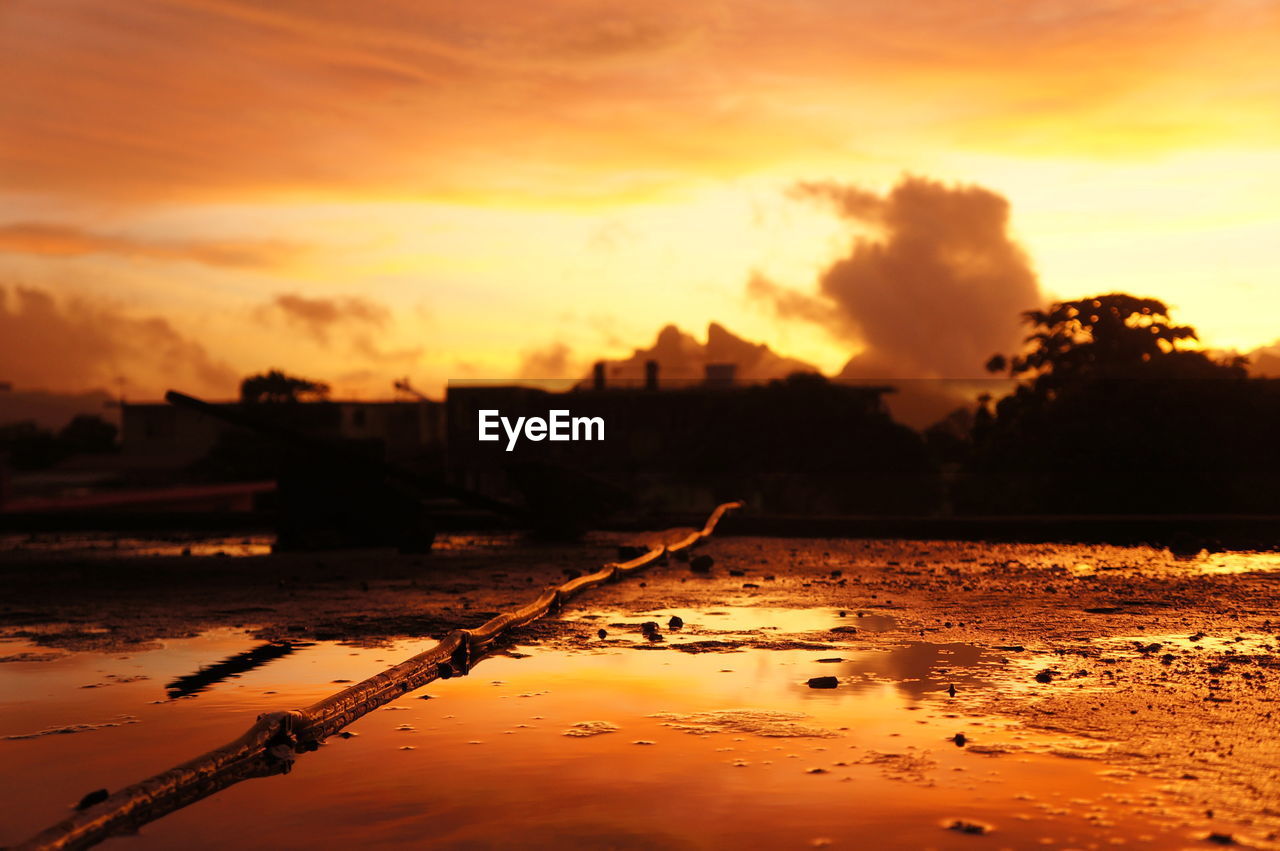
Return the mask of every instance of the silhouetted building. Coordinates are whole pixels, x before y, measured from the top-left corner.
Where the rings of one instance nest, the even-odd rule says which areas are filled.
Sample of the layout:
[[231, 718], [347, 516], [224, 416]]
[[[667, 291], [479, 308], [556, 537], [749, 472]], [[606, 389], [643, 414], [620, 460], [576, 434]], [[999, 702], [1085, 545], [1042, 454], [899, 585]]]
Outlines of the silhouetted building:
[[[255, 415], [275, 419], [310, 436], [324, 439], [377, 443], [386, 460], [411, 460], [425, 453], [442, 451], [445, 434], [444, 405], [439, 402], [425, 400], [410, 402], [327, 401], [254, 405], [251, 409]], [[123, 403], [122, 408], [122, 455], [137, 466], [171, 468], [189, 465], [209, 455], [234, 428], [198, 411], [165, 403], [143, 404]], [[239, 403], [227, 403], [218, 407], [241, 409]]]
[[[601, 388], [593, 382], [562, 394], [521, 386], [451, 386], [447, 393], [448, 469], [457, 484], [499, 497], [532, 499], [540, 488], [572, 489], [574, 480], [599, 493], [611, 491], [631, 502], [653, 508], [700, 509], [717, 500], [744, 497], [758, 509], [778, 513], [931, 511], [936, 503], [936, 475], [919, 434], [891, 420], [882, 399], [890, 387], [847, 385], [804, 374], [766, 384], [734, 386], [732, 370], [712, 371], [709, 381], [679, 386], [672, 382], [656, 392], [649, 381]], [[498, 440], [480, 441], [480, 411], [496, 411], [512, 425], [522, 418], [546, 418], [552, 410], [567, 411], [570, 417], [602, 420], [603, 440], [557, 441], [519, 437], [513, 445], [505, 431], [496, 429]]]

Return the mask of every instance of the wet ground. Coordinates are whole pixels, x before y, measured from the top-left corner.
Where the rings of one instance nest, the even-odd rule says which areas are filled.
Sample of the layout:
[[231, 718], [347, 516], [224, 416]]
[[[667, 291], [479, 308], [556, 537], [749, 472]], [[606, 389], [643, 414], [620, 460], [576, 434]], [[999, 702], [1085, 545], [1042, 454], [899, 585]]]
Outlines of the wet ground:
[[[503, 654], [483, 661], [467, 678], [439, 681], [357, 721], [286, 775], [248, 781], [109, 844], [140, 847], [297, 848], [323, 846], [710, 848], [728, 847], [1107, 848], [1280, 847], [1280, 706], [1280, 556], [1229, 552], [1181, 560], [1151, 549], [742, 538], [712, 540], [704, 549], [716, 562], [707, 574], [677, 562], [584, 594], [559, 618], [522, 630]], [[0, 801], [0, 845], [20, 840], [64, 816], [87, 791], [124, 786], [235, 737], [261, 712], [303, 706], [419, 651], [443, 632], [528, 600], [543, 585], [614, 558], [630, 537], [596, 536], [581, 546], [535, 546], [504, 536], [457, 537], [426, 558], [374, 553], [237, 557], [80, 554], [75, 545], [11, 550], [0, 562]]]

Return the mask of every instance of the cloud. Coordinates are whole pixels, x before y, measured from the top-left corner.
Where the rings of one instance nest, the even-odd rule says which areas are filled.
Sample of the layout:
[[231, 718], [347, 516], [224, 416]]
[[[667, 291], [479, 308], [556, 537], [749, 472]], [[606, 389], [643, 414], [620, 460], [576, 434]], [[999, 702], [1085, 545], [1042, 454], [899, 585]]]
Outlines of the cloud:
[[383, 348], [378, 342], [378, 335], [392, 323], [392, 312], [383, 305], [361, 296], [309, 297], [294, 293], [283, 293], [255, 311], [257, 318], [268, 325], [279, 322], [300, 331], [319, 345], [328, 348], [340, 343], [354, 355], [386, 367], [411, 370], [417, 366], [424, 352], [421, 346], [392, 349]]
[[89, 0], [10, 0], [0, 32], [0, 169], [14, 190], [132, 200], [313, 192], [385, 194], [602, 192], [658, 185], [680, 175], [728, 174], [849, 156], [848, 139], [880, 155], [923, 144], [984, 151], [1124, 149], [1142, 154], [1217, 141], [1265, 144], [1278, 139], [1266, 85], [1276, 23], [1275, 4], [1237, 0], [1215, 3], [1126, 0], [1070, 5], [1057, 0], [947, 0], [908, 5], [887, 0], [725, 4], [719, 0], [656, 0], [634, 5], [582, 0], [548, 3], [381, 0], [375, 4], [279, 0], [267, 5], [218, 0], [131, 0], [105, 15]]
[[582, 371], [570, 348], [565, 343], [555, 342], [543, 348], [526, 352], [522, 357], [516, 377], [524, 379], [567, 379]]
[[[389, 323], [392, 314], [386, 307], [359, 296], [344, 296], [328, 298], [311, 298], [298, 294], [287, 293], [277, 295], [270, 304], [258, 309], [258, 317], [266, 321], [281, 317], [288, 325], [301, 330], [321, 345], [328, 345], [334, 329], [381, 329]], [[359, 334], [359, 339], [363, 341], [363, 347], [373, 350], [372, 339], [366, 334]]]
[[693, 335], [684, 333], [676, 325], [668, 325], [661, 329], [652, 347], [636, 349], [628, 359], [607, 362], [606, 370], [609, 379], [636, 382], [644, 381], [647, 361], [658, 361], [660, 381], [702, 381], [705, 377], [705, 369], [708, 364], [734, 364], [736, 377], [741, 382], [757, 382], [786, 377], [797, 372], [818, 372], [817, 368], [804, 362], [775, 353], [767, 345], [753, 343], [737, 336], [715, 322], [709, 324], [706, 344], [700, 343]]
[[377, 345], [372, 334], [358, 333], [351, 336], [352, 350], [369, 360], [375, 362], [384, 367], [394, 366], [399, 369], [411, 369], [417, 366], [425, 350], [422, 346], [414, 346], [396, 349], [385, 349]]
[[55, 299], [49, 292], [32, 288], [0, 286], [0, 375], [20, 390], [43, 389], [65, 393], [100, 388], [116, 389], [119, 379], [125, 379], [124, 391], [131, 396], [156, 396], [171, 386], [202, 393], [228, 394], [234, 391], [238, 380], [236, 373], [161, 317], [134, 315], [112, 305], [80, 298]]
[[747, 285], [749, 296], [767, 301], [781, 317], [818, 323], [838, 337], [864, 349], [843, 368], [843, 377], [877, 379], [974, 377], [984, 375], [983, 366], [992, 353], [1018, 350], [1025, 335], [1019, 312], [1038, 306], [1043, 301], [1030, 260], [1009, 234], [1009, 203], [1001, 195], [978, 186], [952, 185], [917, 177], [907, 177], [884, 196], [836, 183], [803, 183], [794, 188], [797, 195], [828, 204], [860, 232], [854, 236], [848, 254], [823, 271], [814, 294], [783, 288], [757, 275]]
[[1280, 339], [1268, 345], [1259, 347], [1247, 353], [1250, 374], [1257, 376], [1272, 378], [1280, 378]]
[[159, 241], [94, 233], [73, 226], [35, 222], [18, 222], [0, 226], [0, 252], [16, 253], [56, 257], [76, 257], [99, 254], [107, 254], [154, 260], [194, 262], [217, 267], [250, 268], [270, 268], [282, 265], [299, 254], [298, 247], [290, 243], [275, 241]]

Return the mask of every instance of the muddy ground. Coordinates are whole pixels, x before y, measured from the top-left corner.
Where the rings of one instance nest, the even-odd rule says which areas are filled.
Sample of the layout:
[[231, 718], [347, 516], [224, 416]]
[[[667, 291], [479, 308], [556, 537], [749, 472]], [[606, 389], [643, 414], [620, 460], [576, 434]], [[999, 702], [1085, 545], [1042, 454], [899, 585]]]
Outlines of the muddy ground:
[[[1009, 716], [1029, 726], [1095, 740], [1112, 763], [1162, 781], [1180, 799], [1236, 826], [1216, 841], [1272, 847], [1280, 827], [1280, 557], [1216, 553], [1183, 560], [1150, 548], [743, 537], [711, 539], [701, 550], [715, 561], [707, 573], [675, 560], [636, 577], [586, 592], [563, 615], [521, 630], [516, 641], [571, 647], [626, 640], [638, 652], [732, 652], [744, 647], [881, 648], [951, 645], [998, 663], [999, 678], [977, 684], [958, 668], [920, 686], [927, 689], [956, 688], [957, 708]], [[539, 544], [502, 536], [461, 539], [424, 557], [378, 552], [247, 557], [83, 558], [12, 551], [0, 558], [0, 636], [25, 638], [55, 654], [70, 650], [134, 649], [224, 626], [251, 626], [262, 639], [332, 639], [358, 644], [441, 634], [527, 602], [544, 586], [618, 558], [618, 545], [646, 543], [641, 536], [600, 534], [578, 545]], [[691, 624], [676, 641], [636, 641], [635, 614], [662, 608], [714, 609], [722, 606], [802, 609], [831, 606], [846, 611], [849, 626], [809, 631], [721, 630]], [[575, 620], [574, 611], [607, 613]]]

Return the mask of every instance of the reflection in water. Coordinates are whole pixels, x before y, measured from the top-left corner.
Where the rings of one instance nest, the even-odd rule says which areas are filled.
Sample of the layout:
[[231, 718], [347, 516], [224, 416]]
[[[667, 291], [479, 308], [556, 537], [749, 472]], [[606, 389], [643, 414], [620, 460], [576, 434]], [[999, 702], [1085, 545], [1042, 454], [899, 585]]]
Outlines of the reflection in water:
[[263, 644], [199, 669], [195, 673], [179, 677], [166, 686], [169, 697], [174, 698], [195, 694], [204, 691], [212, 685], [255, 669], [292, 653], [299, 647], [311, 646], [307, 643], [297, 642], [277, 641]]
[[679, 618], [683, 625], [680, 629], [691, 634], [723, 633], [728, 634], [761, 633], [798, 634], [839, 630], [851, 633], [862, 631], [880, 633], [894, 630], [898, 624], [894, 616], [861, 610], [830, 607], [796, 608], [753, 606], [719, 606], [712, 609], [666, 608], [646, 610], [634, 615], [603, 609], [589, 610], [567, 614], [565, 620], [620, 622], [638, 625], [646, 621], [653, 621], [665, 626], [673, 616]]
[[[972, 839], [938, 827], [956, 820], [994, 824], [1002, 846], [1029, 847], [1046, 838], [1076, 848], [1149, 835], [1146, 848], [1180, 847], [1188, 834], [1124, 801], [1152, 800], [1152, 783], [1113, 773], [1097, 759], [1062, 759], [1048, 754], [1072, 749], [1073, 740], [1023, 730], [998, 718], [970, 715], [936, 686], [981, 681], [986, 657], [966, 646], [914, 644], [886, 651], [843, 649], [842, 687], [818, 693], [802, 686], [807, 677], [832, 672], [826, 653], [798, 650], [695, 655], [621, 647], [580, 653], [521, 648], [528, 656], [488, 658], [468, 677], [444, 680], [361, 719], [316, 753], [302, 756], [292, 774], [239, 784], [155, 823], [125, 842], [141, 848], [297, 848], [359, 846], [512, 847], [552, 847], [795, 848], [826, 839], [839, 847], [903, 847], [969, 848]], [[0, 793], [10, 814], [0, 826], [0, 844], [16, 842], [64, 816], [67, 807], [95, 788], [115, 789], [237, 736], [261, 712], [306, 704], [334, 690], [334, 678], [358, 679], [420, 648], [410, 642], [373, 650], [326, 643], [300, 647], [236, 678], [207, 683], [201, 700], [157, 701], [153, 677], [243, 649], [246, 633], [225, 631], [122, 657], [87, 653], [0, 667], [0, 735], [133, 712], [139, 723], [71, 736], [0, 742]], [[84, 690], [81, 685], [114, 677], [118, 686]], [[611, 730], [607, 735], [565, 736], [568, 729]]]
[[1267, 572], [1280, 570], [1280, 553], [1272, 552], [1222, 552], [1218, 553], [1203, 553], [1193, 558], [1192, 563], [1202, 574], [1231, 574], [1255, 572]]
[[941, 644], [925, 642], [912, 642], [902, 646], [884, 651], [870, 651], [858, 654], [842, 665], [842, 674], [853, 679], [851, 686], [858, 690], [873, 688], [888, 680], [899, 693], [914, 700], [945, 691], [953, 684], [956, 688], [985, 686], [990, 678], [985, 668], [997, 661], [998, 655], [984, 648], [962, 643]]
[[191, 556], [195, 557], [218, 556], [242, 557], [268, 555], [271, 551], [274, 535], [258, 534], [236, 536], [175, 533], [163, 536], [141, 536], [112, 533], [41, 533], [0, 535], [0, 552], [28, 560], [38, 560], [43, 557], [64, 557], [69, 556], [115, 558]]

